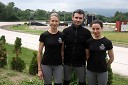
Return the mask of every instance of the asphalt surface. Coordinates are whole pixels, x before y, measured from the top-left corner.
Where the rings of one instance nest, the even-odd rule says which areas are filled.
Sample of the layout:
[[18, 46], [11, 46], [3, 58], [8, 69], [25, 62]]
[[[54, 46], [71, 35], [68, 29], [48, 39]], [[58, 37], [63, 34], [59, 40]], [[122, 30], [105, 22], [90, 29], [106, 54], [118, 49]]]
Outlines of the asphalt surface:
[[[34, 35], [23, 33], [15, 32], [2, 29], [0, 29], [0, 36], [4, 35], [6, 39], [6, 42], [10, 44], [14, 44], [16, 37], [18, 37], [22, 39], [22, 46], [30, 49], [36, 50], [38, 49], [39, 39], [39, 35]], [[112, 68], [113, 72], [124, 76], [128, 76], [128, 48], [122, 47], [120, 47], [114, 46], [114, 51], [115, 59], [113, 63], [112, 64]], [[14, 24], [12, 25], [17, 24], [22, 24], [25, 22], [0, 22], [0, 28], [3, 28], [3, 25], [8, 25], [12, 24], [10, 25]]]

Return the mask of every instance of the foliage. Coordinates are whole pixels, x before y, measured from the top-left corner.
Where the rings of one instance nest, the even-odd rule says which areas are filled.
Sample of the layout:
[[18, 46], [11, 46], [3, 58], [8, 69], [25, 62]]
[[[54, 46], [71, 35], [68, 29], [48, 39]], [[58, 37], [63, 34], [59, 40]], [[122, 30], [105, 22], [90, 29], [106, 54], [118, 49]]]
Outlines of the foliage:
[[14, 83], [9, 80], [5, 79], [1, 79], [0, 81], [0, 85], [14, 85]]
[[22, 72], [25, 68], [25, 64], [23, 60], [21, 58], [17, 57], [13, 57], [11, 62], [10, 65], [10, 66], [12, 70], [16, 70], [20, 72]]
[[[60, 20], [63, 21], [70, 21], [72, 20], [71, 17], [72, 12], [60, 11], [57, 12], [57, 11], [55, 11], [55, 9], [50, 12], [48, 11], [42, 10], [43, 9], [32, 10], [30, 9], [22, 10], [16, 7], [15, 8], [15, 4], [14, 2], [10, 2], [6, 5], [1, 2], [0, 3], [0, 20], [3, 21], [21, 21], [25, 20], [26, 21], [31, 19], [29, 18], [34, 18], [32, 19], [39, 20], [43, 20], [47, 21], [49, 18], [49, 16], [51, 13], [52, 12], [56, 12], [60, 15]], [[96, 15], [97, 19], [99, 19], [103, 21], [103, 22], [107, 22], [112, 23], [112, 22], [114, 23], [119, 20], [128, 20], [128, 12], [124, 13], [118, 11], [114, 13], [116, 14], [115, 15], [111, 17], [107, 17], [102, 15]], [[31, 16], [31, 12], [35, 12], [34, 16], [32, 17]]]
[[[3, 68], [0, 68], [0, 85], [43, 85], [43, 81], [38, 79], [37, 75], [35, 76], [29, 75], [27, 71], [26, 74], [25, 72], [18, 72], [13, 70], [9, 70], [11, 69], [7, 67]], [[29, 49], [23, 48], [22, 47], [22, 52], [21, 56], [23, 56], [22, 59], [26, 60], [25, 62], [27, 66], [29, 66], [31, 62], [31, 61], [33, 55], [31, 54], [35, 51]], [[128, 77], [122, 76], [121, 75], [113, 74], [113, 85], [127, 85], [128, 83]], [[12, 61], [9, 59], [13, 57], [11, 56], [14, 56], [12, 51], [10, 50], [14, 48], [12, 47], [14, 46], [6, 44], [6, 48], [8, 52], [8, 57], [9, 55], [8, 60], [8, 62]], [[29, 71], [28, 70], [28, 69], [25, 70]], [[28, 56], [30, 57], [25, 57]], [[73, 85], [72, 82], [71, 84]], [[76, 85], [78, 84], [73, 84]]]
[[10, 64], [10, 66], [12, 70], [16, 70], [20, 72], [22, 72], [25, 68], [25, 64], [23, 60], [19, 57], [19, 55], [21, 52], [21, 44], [22, 46], [21, 42], [21, 38], [16, 37], [15, 43], [14, 46], [14, 50], [13, 51], [16, 55], [16, 56], [12, 58], [12, 60]]
[[77, 85], [77, 76], [75, 71], [74, 70], [71, 77], [71, 81], [70, 85]]
[[5, 45], [6, 41], [4, 34], [3, 37], [2, 35], [0, 40], [2, 40]]
[[37, 52], [33, 52], [33, 56], [34, 55], [32, 59], [31, 63], [29, 67], [29, 74], [34, 75], [36, 75], [38, 71], [37, 58]]
[[108, 67], [108, 80], [107, 85], [113, 85], [113, 73], [111, 67]]
[[6, 39], [5, 41], [5, 36], [1, 36], [0, 41], [0, 67], [3, 67], [7, 65], [7, 54], [5, 45]]
[[25, 79], [18, 84], [20, 85], [43, 85], [43, 81], [39, 81], [38, 79]]
[[128, 77], [126, 76], [122, 76], [118, 74], [114, 74], [113, 77], [113, 85], [127, 85], [128, 83]]
[[14, 45], [14, 53], [18, 54], [21, 53], [21, 47], [22, 43], [21, 42], [21, 38], [16, 37], [16, 39]]

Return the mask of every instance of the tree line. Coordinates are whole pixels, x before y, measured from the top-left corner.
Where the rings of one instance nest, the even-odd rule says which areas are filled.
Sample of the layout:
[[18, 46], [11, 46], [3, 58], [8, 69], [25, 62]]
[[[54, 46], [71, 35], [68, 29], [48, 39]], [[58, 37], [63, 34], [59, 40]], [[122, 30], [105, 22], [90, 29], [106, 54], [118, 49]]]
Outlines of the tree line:
[[[51, 12], [49, 11], [44, 10], [40, 9], [35, 10], [29, 9], [23, 10], [19, 9], [21, 8], [15, 7], [15, 3], [14, 2], [10, 2], [6, 5], [1, 2], [0, 3], [0, 21], [27, 21], [31, 19], [29, 18], [34, 18], [36, 20], [42, 20], [47, 21], [50, 14], [56, 10], [54, 8]], [[110, 17], [108, 17], [101, 15], [95, 15], [97, 20], [98, 19], [99, 19], [103, 21], [104, 22], [115, 22], [119, 20], [128, 20], [128, 12], [124, 13], [117, 11], [114, 16]], [[72, 20], [71, 17], [72, 12], [60, 11], [56, 12], [60, 15], [60, 20], [63, 21], [70, 21]]]

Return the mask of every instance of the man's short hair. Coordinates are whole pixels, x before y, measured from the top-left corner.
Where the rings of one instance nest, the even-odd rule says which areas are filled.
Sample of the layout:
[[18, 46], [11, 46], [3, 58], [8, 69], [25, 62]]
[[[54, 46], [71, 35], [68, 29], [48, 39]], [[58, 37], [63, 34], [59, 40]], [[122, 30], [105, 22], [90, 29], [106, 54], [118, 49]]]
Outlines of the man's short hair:
[[83, 14], [85, 17], [85, 12], [81, 9], [76, 9], [73, 13], [73, 17], [75, 13]]

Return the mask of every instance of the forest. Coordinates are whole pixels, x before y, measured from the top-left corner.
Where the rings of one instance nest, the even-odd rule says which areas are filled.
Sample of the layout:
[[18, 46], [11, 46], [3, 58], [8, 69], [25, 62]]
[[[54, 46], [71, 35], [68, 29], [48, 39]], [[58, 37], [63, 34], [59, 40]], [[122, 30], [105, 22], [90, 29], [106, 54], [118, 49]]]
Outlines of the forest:
[[[52, 12], [57, 12], [59, 14], [61, 22], [62, 21], [71, 21], [71, 16], [72, 12], [62, 11], [57, 11], [54, 9], [50, 11], [45, 10], [41, 9], [31, 10], [33, 9], [27, 9], [27, 8], [24, 10], [19, 9], [21, 8], [15, 7], [15, 3], [14, 2], [10, 2], [6, 5], [1, 2], [0, 3], [0, 21], [27, 21], [31, 19], [32, 18], [34, 18], [34, 20], [40, 20], [47, 21], [49, 16], [51, 13]], [[96, 19], [99, 19], [103, 21], [104, 22], [114, 23], [119, 20], [128, 20], [128, 12], [124, 13], [117, 11], [116, 11], [114, 15], [115, 16], [109, 17], [108, 17], [101, 15], [95, 15]]]

